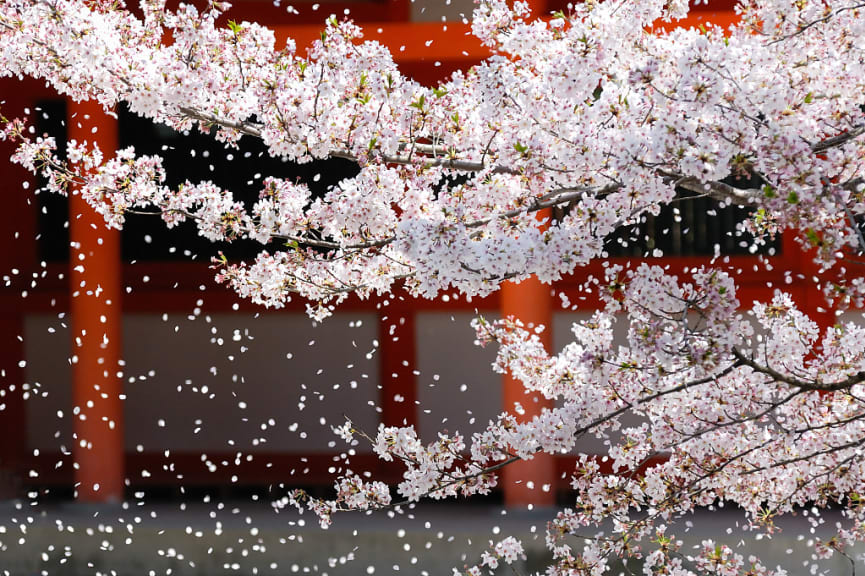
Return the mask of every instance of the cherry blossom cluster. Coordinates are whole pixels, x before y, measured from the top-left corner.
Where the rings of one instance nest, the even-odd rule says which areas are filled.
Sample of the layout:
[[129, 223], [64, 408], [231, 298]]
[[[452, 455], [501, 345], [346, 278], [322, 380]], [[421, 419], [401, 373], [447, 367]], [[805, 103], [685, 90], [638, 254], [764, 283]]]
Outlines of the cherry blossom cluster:
[[388, 485], [378, 481], [366, 482], [358, 475], [350, 473], [342, 477], [336, 482], [334, 487], [336, 494], [335, 499], [327, 500], [312, 497], [304, 491], [299, 489], [294, 490], [281, 499], [274, 501], [273, 505], [278, 511], [290, 505], [302, 513], [307, 509], [316, 515], [322, 528], [326, 529], [332, 524], [332, 516], [336, 511], [377, 509], [389, 506], [391, 502], [391, 497]]
[[511, 536], [496, 543], [489, 541], [489, 550], [482, 552], [482, 560], [480, 564], [465, 568], [464, 570], [453, 569], [453, 576], [480, 576], [487, 571], [496, 570], [501, 564], [510, 565], [519, 560], [526, 558], [523, 547], [519, 540]]
[[[44, 177], [51, 192], [81, 194], [116, 228], [133, 212], [158, 213], [169, 226], [192, 219], [202, 236], [214, 241], [257, 240], [263, 248], [250, 264], [217, 258], [218, 279], [259, 304], [281, 307], [295, 293], [307, 299], [311, 316], [325, 317], [350, 294], [385, 294], [402, 287], [414, 296], [431, 297], [453, 289], [467, 296], [488, 295], [508, 280], [533, 276], [550, 283], [601, 257], [610, 234], [657, 212], [683, 191], [753, 208], [753, 217], [740, 225], [762, 242], [779, 232], [794, 233], [820, 266], [839, 270], [837, 281], [823, 283], [828, 295], [846, 306], [862, 305], [865, 283], [852, 260], [865, 249], [861, 223], [865, 215], [865, 58], [865, 7], [851, 0], [741, 0], [736, 26], [657, 29], [689, 14], [686, 0], [585, 1], [549, 18], [535, 19], [523, 1], [479, 0], [470, 29], [493, 53], [480, 64], [429, 88], [402, 76], [389, 52], [349, 21], [327, 20], [320, 38], [306, 52], [253, 22], [217, 24], [227, 6], [214, 1], [203, 12], [188, 4], [169, 12], [160, 0], [143, 0], [140, 18], [111, 2], [8, 0], [0, 4], [0, 75], [37, 77], [76, 100], [95, 99], [108, 109], [121, 105], [176, 130], [205, 130], [230, 147], [259, 138], [273, 156], [303, 163], [332, 157], [353, 160], [359, 171], [317, 196], [304, 184], [267, 177], [254, 199], [209, 182], [189, 182], [170, 190], [159, 157], [100, 150], [87, 143], [69, 142], [62, 162], [54, 139], [32, 134], [23, 121], [4, 119], [0, 138], [16, 141], [15, 162]], [[603, 308], [573, 327], [574, 341], [553, 355], [518, 318], [475, 322], [479, 343], [498, 347], [494, 369], [511, 374], [554, 406], [525, 421], [505, 411], [468, 439], [456, 431], [424, 443], [412, 427], [380, 427], [373, 437], [347, 423], [336, 432], [350, 442], [360, 435], [383, 460], [402, 463], [404, 480], [393, 488], [348, 471], [336, 481], [334, 499], [317, 499], [297, 490], [276, 504], [312, 511], [326, 527], [337, 510], [373, 510], [418, 501], [489, 493], [501, 468], [541, 453], [576, 455], [571, 504], [550, 519], [545, 536], [554, 561], [548, 574], [603, 574], [615, 559], [642, 559], [646, 574], [784, 574], [719, 542], [707, 541], [694, 553], [684, 551], [672, 525], [701, 507], [729, 504], [745, 510], [748, 530], [774, 532], [776, 518], [806, 507], [842, 509], [845, 519], [833, 538], [815, 543], [818, 556], [840, 553], [865, 536], [865, 408], [865, 327], [849, 321], [822, 328], [798, 308], [794, 296], [779, 291], [768, 302], [743, 302], [735, 273], [720, 266], [695, 267], [678, 278], [659, 266], [611, 266], [590, 288], [600, 292]], [[475, 575], [522, 557], [522, 543], [510, 537], [496, 544], [465, 574]], [[583, 437], [597, 438], [603, 454], [584, 454], [576, 447]], [[615, 339], [616, 325], [627, 327], [626, 341]]]
[[[578, 462], [571, 479], [574, 506], [560, 511], [547, 527], [546, 541], [555, 559], [550, 574], [604, 573], [614, 558], [635, 558], [674, 574], [784, 573], [767, 569], [758, 559], [709, 542], [699, 554], [686, 556], [668, 525], [702, 507], [728, 503], [746, 510], [750, 530], [774, 532], [776, 518], [808, 505], [842, 507], [848, 520], [833, 539], [816, 544], [823, 557], [856, 542], [865, 526], [861, 496], [865, 487], [865, 467], [860, 448], [865, 440], [865, 413], [861, 402], [865, 388], [865, 328], [855, 323], [838, 324], [823, 331], [796, 307], [789, 295], [779, 292], [770, 302], [756, 303], [748, 315], [741, 313], [733, 278], [723, 271], [699, 267], [682, 280], [664, 274], [662, 268], [643, 264], [632, 270], [611, 266], [598, 286], [605, 294], [606, 307], [574, 327], [575, 341], [553, 356], [544, 349], [536, 332], [514, 319], [475, 322], [479, 343], [499, 346], [495, 368], [521, 379], [527, 390], [557, 401], [557, 405], [522, 423], [506, 411], [471, 438], [468, 461], [458, 473], [452, 471], [461, 437], [457, 432], [425, 447], [412, 427], [381, 427], [376, 438], [367, 438], [382, 459], [403, 461], [406, 471], [398, 490], [408, 503], [422, 496], [456, 496], [458, 491], [439, 488], [479, 474], [489, 477], [516, 459], [530, 459], [539, 453], [576, 453]], [[579, 438], [592, 435], [609, 445], [602, 457], [580, 453], [575, 447]], [[610, 524], [614, 527], [608, 537], [587, 540], [573, 537]], [[627, 343], [615, 342], [612, 329], [620, 321], [628, 326]], [[495, 556], [484, 555], [484, 564], [495, 563]]]
[[387, 484], [380, 482], [366, 482], [356, 474], [350, 471], [336, 481], [334, 499], [313, 498], [302, 490], [295, 490], [273, 504], [278, 510], [290, 505], [300, 510], [308, 509], [317, 515], [323, 528], [331, 525], [333, 512], [350, 510], [372, 510], [416, 502], [422, 498], [443, 499], [460, 495], [487, 494], [497, 485], [497, 477], [489, 470], [465, 456], [465, 442], [460, 434], [448, 435], [440, 433], [437, 441], [425, 445], [421, 443], [413, 427], [387, 427], [381, 424], [374, 438], [354, 428], [351, 422], [347, 422], [333, 431], [350, 444], [355, 442], [355, 435], [359, 435], [371, 443], [374, 451], [384, 462], [398, 461], [404, 465], [403, 481], [395, 488], [401, 499], [397, 502], [393, 501]]
[[[361, 172], [314, 199], [303, 184], [268, 183], [256, 207], [208, 183], [191, 183], [169, 194], [160, 192], [158, 175], [151, 184], [98, 192], [115, 182], [85, 176], [90, 199], [117, 226], [130, 207], [158, 211], [174, 222], [192, 203], [203, 234], [212, 240], [256, 239], [267, 246], [253, 263], [225, 263], [219, 278], [256, 302], [279, 307], [296, 292], [313, 302], [312, 313], [323, 316], [348, 293], [385, 293], [400, 279], [412, 294], [432, 297], [451, 287], [470, 295], [486, 295], [508, 279], [534, 275], [551, 282], [604, 253], [604, 238], [656, 211], [683, 189], [756, 208], [750, 227], [760, 238], [789, 226], [799, 229], [802, 243], [818, 247], [820, 261], [828, 265], [863, 242], [856, 223], [863, 213], [861, 85], [862, 15], [844, 2], [801, 3], [790, 0], [752, 0], [739, 4], [741, 23], [726, 30], [708, 25], [700, 29], [655, 30], [656, 23], [687, 16], [686, 1], [585, 2], [548, 20], [534, 20], [523, 2], [479, 1], [471, 29], [494, 53], [488, 60], [429, 89], [401, 75], [387, 49], [375, 41], [362, 41], [362, 31], [349, 21], [328, 20], [320, 38], [304, 53], [291, 41], [277, 47], [272, 31], [251, 22], [216, 25], [227, 5], [213, 3], [203, 12], [188, 4], [169, 12], [159, 0], [142, 1], [142, 18], [106, 2], [12, 0], [0, 6], [0, 76], [36, 76], [76, 99], [96, 99], [109, 109], [123, 102], [135, 112], [179, 130], [199, 129], [237, 147], [243, 138], [261, 138], [272, 155], [300, 162], [336, 157], [356, 160]], [[31, 166], [37, 149], [21, 140], [20, 161]], [[561, 207], [554, 220], [534, 217], [536, 210]], [[120, 163], [137, 161], [129, 150]]]

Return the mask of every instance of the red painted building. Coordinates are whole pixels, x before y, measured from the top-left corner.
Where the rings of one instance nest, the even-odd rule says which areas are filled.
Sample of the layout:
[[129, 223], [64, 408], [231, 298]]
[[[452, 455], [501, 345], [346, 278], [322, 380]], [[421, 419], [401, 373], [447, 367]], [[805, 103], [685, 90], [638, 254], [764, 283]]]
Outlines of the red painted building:
[[[6, 205], [0, 216], [0, 308], [0, 405], [0, 483], [4, 495], [21, 495], [28, 490], [71, 495], [73, 484], [82, 500], [111, 500], [148, 486], [190, 489], [196, 487], [330, 484], [346, 449], [328, 430], [342, 411], [370, 431], [379, 424], [415, 424], [426, 439], [442, 428], [476, 429], [515, 400], [536, 411], [517, 384], [490, 371], [491, 351], [474, 348], [468, 321], [478, 311], [487, 316], [514, 314], [526, 321], [547, 324], [547, 346], [557, 348], [566, 342], [569, 324], [595, 306], [574, 290], [589, 274], [601, 272], [599, 264], [554, 287], [525, 282], [484, 300], [445, 298], [432, 302], [395, 298], [348, 302], [328, 323], [312, 328], [301, 302], [278, 312], [259, 310], [214, 283], [207, 263], [215, 251], [186, 232], [163, 232], [161, 222], [133, 221], [123, 234], [106, 230], [85, 205], [33, 194], [39, 184], [19, 168], [2, 159], [0, 184]], [[264, 22], [302, 46], [315, 39], [326, 16], [348, 13], [365, 28], [366, 37], [389, 45], [404, 72], [428, 84], [482, 59], [486, 52], [467, 32], [460, 13], [470, 13], [471, 1], [411, 3], [407, 0], [365, 0], [295, 4], [299, 16], [265, 2], [237, 1], [231, 18]], [[336, 176], [351, 168], [338, 163], [302, 168], [251, 161], [238, 167], [221, 147], [149, 126], [119, 110], [114, 118], [91, 106], [65, 102], [36, 81], [0, 81], [4, 115], [15, 116], [27, 111], [37, 126], [71, 138], [98, 138], [104, 150], [129, 145], [171, 155], [168, 169], [219, 179], [219, 165], [230, 166], [223, 178], [249, 178], [255, 170], [275, 170], [308, 178]], [[720, 243], [731, 267], [740, 268], [741, 301], [763, 299], [782, 286], [828, 323], [832, 314], [817, 309], [822, 299], [805, 279], [814, 272], [787, 237], [772, 248], [774, 267], [768, 272], [728, 234], [737, 215], [730, 208], [713, 220], [699, 216], [706, 208], [695, 201], [681, 205], [686, 214], [668, 214], [646, 224], [641, 244], [613, 243], [610, 251], [623, 260], [661, 242], [671, 268], [685, 268], [707, 262], [706, 249]], [[535, 490], [506, 476], [503, 490], [508, 504], [551, 504], [570, 462], [549, 458], [514, 466], [515, 477], [534, 480]], [[353, 467], [395, 480], [399, 470], [381, 465], [368, 449], [359, 446], [350, 458]], [[734, 17], [730, 2], [714, 0], [688, 20], [727, 23]], [[564, 1], [532, 0], [536, 14], [568, 9]], [[579, 303], [579, 310], [562, 309], [557, 293], [564, 291]], [[785, 284], [784, 271], [793, 270], [794, 285]], [[0, 150], [5, 159], [12, 149], [4, 142]]]

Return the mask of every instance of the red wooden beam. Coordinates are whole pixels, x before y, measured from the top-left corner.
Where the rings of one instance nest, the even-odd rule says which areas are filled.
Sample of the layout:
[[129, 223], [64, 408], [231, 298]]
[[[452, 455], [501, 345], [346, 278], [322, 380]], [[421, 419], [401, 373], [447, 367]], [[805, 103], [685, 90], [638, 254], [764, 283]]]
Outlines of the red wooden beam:
[[[375, 479], [395, 483], [401, 479], [404, 468], [400, 463], [386, 463], [371, 453], [362, 453], [345, 459], [338, 453], [247, 452], [243, 453], [219, 451], [205, 453], [172, 451], [167, 455], [161, 452], [127, 452], [125, 456], [129, 487], [136, 488], [151, 486], [205, 486], [232, 485], [243, 486], [281, 484], [288, 486], [309, 485], [331, 485], [339, 474], [344, 473], [347, 465], [357, 473], [370, 472]], [[71, 455], [58, 452], [45, 452], [26, 458], [26, 465], [38, 474], [27, 482], [33, 486], [49, 487], [71, 484], [75, 478]]]

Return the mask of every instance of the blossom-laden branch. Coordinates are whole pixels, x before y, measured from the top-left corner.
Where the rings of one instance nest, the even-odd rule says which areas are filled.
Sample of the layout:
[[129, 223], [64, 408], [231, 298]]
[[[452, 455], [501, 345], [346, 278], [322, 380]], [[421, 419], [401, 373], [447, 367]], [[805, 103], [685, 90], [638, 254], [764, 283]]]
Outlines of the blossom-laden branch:
[[[527, 390], [558, 401], [558, 405], [523, 423], [505, 412], [467, 443], [459, 433], [439, 435], [438, 441], [423, 445], [412, 427], [384, 427], [372, 438], [349, 422], [337, 431], [348, 442], [367, 441], [381, 458], [405, 465], [404, 480], [395, 490], [403, 499], [396, 503], [382, 484], [366, 499], [364, 488], [355, 486], [347, 496], [339, 479], [336, 500], [303, 500], [296, 494], [280, 503], [304, 504], [328, 522], [334, 510], [387, 508], [412, 502], [488, 492], [496, 483], [496, 473], [503, 467], [541, 452], [556, 454], [574, 453], [579, 461], [571, 482], [576, 508], [560, 512], [547, 530], [547, 543], [556, 558], [555, 574], [604, 572], [612, 558], [641, 557], [648, 546], [659, 545], [647, 558], [668, 568], [717, 563], [732, 574], [752, 561], [721, 545], [689, 557], [677, 554], [667, 525], [700, 507], [724, 501], [744, 508], [754, 529], [774, 531], [774, 519], [807, 504], [842, 505], [851, 522], [830, 545], [819, 547], [823, 557], [859, 539], [865, 473], [865, 329], [853, 323], [831, 327], [822, 337], [815, 323], [797, 310], [789, 296], [780, 293], [769, 303], [754, 304], [752, 321], [740, 314], [735, 286], [729, 275], [709, 268], [693, 271], [691, 283], [682, 283], [659, 268], [643, 265], [631, 272], [612, 266], [598, 287], [604, 293], [605, 309], [572, 327], [577, 340], [553, 357], [546, 352], [537, 335], [512, 319], [475, 322], [480, 343], [499, 346], [495, 368], [521, 379]], [[609, 538], [591, 538], [578, 553], [570, 537], [612, 520], [616, 528]], [[581, 454], [577, 442], [587, 435], [609, 442], [602, 467], [600, 455]], [[612, 337], [616, 321], [629, 325], [626, 346]], [[352, 497], [360, 504], [345, 505]]]
[[[303, 185], [282, 186], [280, 201], [291, 206], [290, 214], [268, 213], [270, 225], [242, 224], [262, 220], [227, 193], [203, 192], [198, 184], [171, 192], [176, 203], [200, 206], [194, 215], [211, 240], [247, 237], [272, 244], [252, 264], [223, 263], [219, 278], [256, 302], [279, 307], [298, 291], [324, 316], [349, 293], [387, 292], [399, 278], [414, 295], [430, 297], [452, 287], [470, 296], [489, 294], [505, 280], [533, 275], [552, 282], [604, 253], [604, 238], [672, 201], [678, 188], [757, 208], [757, 237], [792, 226], [804, 231], [801, 241], [818, 246], [821, 263], [832, 264], [843, 250], [859, 247], [855, 219], [862, 214], [862, 91], [853, 79], [862, 77], [856, 42], [860, 12], [839, 1], [824, 13], [778, 1], [743, 2], [741, 25], [653, 34], [648, 30], [658, 18], [682, 18], [687, 8], [654, 0], [581, 4], [547, 22], [531, 22], [524, 5], [495, 0], [481, 2], [472, 21], [472, 30], [496, 55], [430, 89], [401, 75], [387, 50], [376, 42], [362, 42], [359, 27], [330, 18], [320, 39], [302, 56], [292, 41], [278, 49], [272, 31], [248, 22], [218, 28], [219, 4], [201, 12], [188, 5], [169, 13], [156, 1], [143, 2], [143, 18], [107, 5], [69, 1], [13, 0], [0, 6], [0, 37], [8, 48], [0, 58], [0, 74], [39, 77], [76, 99], [94, 98], [110, 109], [124, 102], [132, 111], [182, 131], [197, 127], [236, 147], [243, 136], [261, 139], [271, 155], [301, 162], [330, 157], [348, 158], [359, 164], [362, 172], [314, 199]], [[91, 203], [113, 202], [101, 209], [111, 225], [121, 226], [125, 207], [146, 205], [170, 221], [192, 216], [155, 194], [123, 187], [98, 191], [92, 181]], [[531, 213], [555, 206], [569, 206], [568, 216], [545, 228]], [[741, 176], [762, 183], [752, 190], [735, 184]], [[827, 46], [846, 47], [828, 60], [820, 56]], [[51, 183], [65, 181], [62, 171]]]

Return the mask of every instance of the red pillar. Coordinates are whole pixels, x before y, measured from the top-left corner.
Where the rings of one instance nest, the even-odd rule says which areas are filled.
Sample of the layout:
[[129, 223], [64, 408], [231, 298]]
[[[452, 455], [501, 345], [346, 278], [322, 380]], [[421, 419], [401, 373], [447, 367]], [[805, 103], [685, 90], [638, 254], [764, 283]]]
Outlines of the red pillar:
[[416, 361], [415, 313], [410, 308], [393, 305], [384, 309], [388, 315], [379, 317], [380, 366], [382, 383], [380, 406], [382, 410], [381, 422], [388, 426], [417, 426], [416, 385], [417, 378], [413, 372]]
[[[506, 507], [517, 508], [532, 505], [536, 507], [552, 507], [555, 503], [555, 458], [548, 454], [538, 454], [531, 460], [515, 462], [503, 469], [502, 482]], [[517, 284], [510, 282], [503, 284], [501, 291], [501, 312], [503, 317], [514, 316], [530, 327], [543, 325], [547, 328], [539, 335], [547, 350], [551, 350], [552, 309], [551, 287], [532, 277]], [[541, 413], [542, 408], [551, 407], [551, 403], [540, 396], [526, 394], [522, 382], [506, 374], [503, 378], [503, 397], [505, 410], [513, 411], [515, 402], [519, 402], [526, 411], [521, 419], [527, 420]]]
[[394, 22], [406, 22], [410, 20], [411, 10], [409, 0], [387, 0], [387, 19]]
[[[123, 500], [124, 488], [124, 460], [122, 383], [117, 373], [122, 352], [121, 333], [121, 260], [119, 231], [106, 229], [104, 221], [76, 192], [70, 195], [70, 307], [73, 363], [72, 370], [75, 445], [74, 449], [76, 493], [80, 501], [106, 502]], [[110, 158], [117, 147], [117, 121], [105, 114], [100, 106], [93, 102], [79, 103], [69, 102], [67, 117], [68, 138], [98, 143], [106, 158]]]
[[[535, 507], [552, 507], [555, 503], [555, 462], [553, 456], [546, 454], [538, 454], [532, 460], [516, 462], [503, 469], [502, 479], [505, 507], [516, 508], [531, 505]], [[517, 284], [510, 282], [503, 284], [501, 291], [501, 312], [503, 317], [514, 316], [528, 326], [544, 325], [546, 329], [540, 336], [547, 350], [551, 350], [552, 309], [550, 287], [532, 277]], [[539, 414], [544, 407], [551, 407], [551, 403], [536, 395], [526, 395], [522, 383], [507, 374], [503, 377], [503, 397], [505, 410], [513, 411], [515, 402], [519, 402], [525, 410], [523, 419], [527, 420]], [[540, 18], [548, 15], [548, 0], [527, 0], [533, 18]]]
[[531, 10], [531, 13], [534, 18], [539, 18], [548, 15], [548, 4], [547, 0], [526, 0]]
[[[0, 276], [10, 275], [12, 279], [8, 287], [4, 281], [0, 287], [0, 309], [3, 319], [0, 323], [0, 420], [6, 433], [0, 435], [0, 499], [21, 497], [21, 486], [26, 480], [29, 445], [27, 434], [27, 410], [23, 387], [26, 380], [24, 333], [25, 308], [22, 304], [22, 291], [28, 291], [37, 262], [35, 234], [36, 211], [33, 205], [33, 179], [27, 170], [8, 160], [15, 148], [10, 142], [0, 142], [0, 194], [4, 201], [4, 207], [0, 214]], [[9, 118], [24, 116], [24, 109], [33, 105], [32, 93], [15, 79], [2, 79], [0, 83], [0, 91], [4, 96], [2, 114]]]

